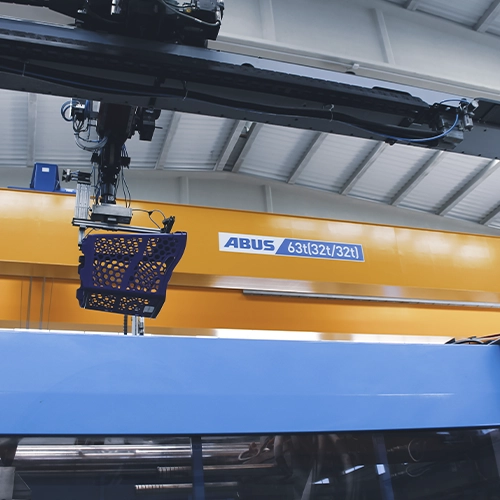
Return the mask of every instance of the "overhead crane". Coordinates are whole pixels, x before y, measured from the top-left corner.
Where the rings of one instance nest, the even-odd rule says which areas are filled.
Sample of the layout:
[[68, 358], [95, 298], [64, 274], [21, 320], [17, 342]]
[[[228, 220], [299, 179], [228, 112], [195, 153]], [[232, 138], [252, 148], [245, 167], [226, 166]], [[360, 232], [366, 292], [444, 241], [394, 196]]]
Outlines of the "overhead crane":
[[[497, 498], [500, 413], [498, 383], [498, 347], [373, 346], [263, 343], [153, 338], [136, 339], [0, 333], [4, 361], [0, 379], [0, 460], [0, 499], [131, 498], [146, 494], [152, 498], [193, 499], [352, 499]], [[91, 217], [74, 217], [79, 227], [134, 232], [133, 236], [118, 235], [122, 255], [135, 246], [161, 246], [160, 240], [146, 239], [172, 236], [173, 219], [165, 218], [158, 232], [131, 227], [131, 209], [116, 205], [116, 187], [122, 169], [130, 163], [124, 143], [136, 131], [150, 141], [160, 112], [164, 109], [287, 126], [496, 158], [499, 133], [498, 103], [456, 96], [433, 104], [407, 93], [387, 88], [366, 88], [336, 82], [334, 73], [206, 49], [206, 41], [217, 37], [225, 6], [221, 0], [21, 0], [14, 3], [46, 7], [74, 18], [75, 26], [56, 26], [0, 17], [0, 84], [3, 88], [71, 97], [62, 114], [73, 124], [79, 145], [83, 128], [94, 125], [98, 138], [89, 146], [98, 173], [93, 208], [84, 197], [83, 212], [91, 208]], [[110, 242], [86, 238], [79, 242], [98, 254]], [[142, 297], [142, 309], [132, 308], [131, 314], [154, 315], [159, 309]], [[102, 269], [100, 279], [124, 279], [119, 268], [116, 275]], [[137, 288], [123, 297], [140, 301], [142, 291]], [[80, 174], [69, 174], [84, 187], [91, 181]], [[462, 369], [467, 362], [474, 371], [474, 384]], [[181, 258], [183, 245], [163, 260]], [[496, 338], [468, 342], [495, 344]], [[91, 101], [101, 102], [98, 113]]]

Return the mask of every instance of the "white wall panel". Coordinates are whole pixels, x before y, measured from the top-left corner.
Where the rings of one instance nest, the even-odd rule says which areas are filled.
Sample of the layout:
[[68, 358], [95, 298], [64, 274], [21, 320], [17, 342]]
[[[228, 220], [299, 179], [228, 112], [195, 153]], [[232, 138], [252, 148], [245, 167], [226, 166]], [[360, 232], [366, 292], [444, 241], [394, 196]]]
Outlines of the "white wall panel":
[[[277, 182], [270, 183], [275, 213], [314, 217], [335, 220], [343, 220], [440, 230], [485, 234], [500, 236], [500, 230], [486, 227], [468, 222], [357, 199], [323, 191], [296, 186], [290, 186]], [[258, 211], [265, 211], [264, 185], [261, 179], [242, 175], [235, 176], [229, 173], [187, 172], [190, 204], [195, 205]], [[183, 203], [181, 189], [183, 184], [178, 172], [158, 171], [150, 171], [147, 176], [141, 170], [132, 170], [126, 174], [133, 200], [146, 200], [169, 203]], [[31, 175], [31, 169], [4, 168], [0, 177], [0, 187], [5, 187], [9, 185], [28, 186]]]
[[27, 167], [27, 161], [28, 123], [28, 94], [19, 92], [13, 92], [0, 89], [0, 167]]
[[273, 0], [273, 9], [275, 13], [276, 40], [286, 45], [297, 46], [304, 48], [313, 48], [318, 52], [333, 53], [338, 57], [368, 60], [383, 61], [384, 57], [382, 45], [378, 42], [379, 34], [374, 12], [370, 9], [360, 8], [352, 2], [323, 0], [314, 0], [309, 2], [293, 0]]
[[67, 98], [44, 95], [38, 95], [37, 102], [37, 112], [36, 135], [34, 156], [35, 162], [58, 164], [62, 168], [86, 168], [90, 167], [91, 153], [79, 149], [75, 143], [74, 138], [72, 124], [63, 120], [60, 113], [61, 106], [68, 100]]
[[[356, 74], [404, 83], [427, 86], [434, 89], [469, 96], [483, 95], [496, 98], [500, 97], [500, 84], [496, 70], [500, 62], [500, 37], [479, 33], [453, 22], [418, 11], [409, 11], [391, 1], [379, 0], [272, 0], [276, 40], [265, 37], [259, 24], [260, 6], [258, 1], [234, 0], [227, 4], [227, 18], [232, 20], [223, 25], [218, 47], [239, 51], [251, 51], [256, 54], [256, 46], [271, 57], [322, 67], [349, 69], [353, 63], [359, 64]], [[449, 11], [458, 22], [471, 14], [469, 24], [476, 21], [487, 0], [451, 2], [428, 0], [429, 5], [446, 17]], [[394, 63], [388, 63], [382, 34], [375, 10], [382, 12], [387, 30], [387, 37], [395, 58]]]

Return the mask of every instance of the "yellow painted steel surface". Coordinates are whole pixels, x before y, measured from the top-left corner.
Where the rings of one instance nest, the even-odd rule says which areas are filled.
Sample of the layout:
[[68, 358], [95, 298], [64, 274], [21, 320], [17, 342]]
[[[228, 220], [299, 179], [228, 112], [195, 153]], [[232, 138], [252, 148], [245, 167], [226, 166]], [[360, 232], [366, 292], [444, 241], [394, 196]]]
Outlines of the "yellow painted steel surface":
[[[223, 329], [268, 330], [322, 332], [325, 339], [336, 338], [334, 334], [357, 334], [361, 333], [407, 335], [422, 335], [460, 337], [488, 335], [500, 331], [500, 311], [469, 308], [457, 309], [438, 307], [399, 305], [269, 297], [249, 297], [236, 290], [173, 287], [168, 290], [166, 304], [156, 320], [148, 320], [146, 324], [148, 333], [158, 333], [197, 334], [201, 331]], [[0, 328], [38, 328], [58, 330], [121, 331], [123, 322], [122, 316], [80, 309], [75, 296], [78, 282], [36, 278], [1, 278], [0, 283]]]
[[[476, 301], [500, 303], [500, 239], [491, 237], [246, 212], [140, 202], [133, 206], [147, 209], [160, 208], [167, 216], [173, 213], [177, 217], [176, 230], [188, 231], [188, 247], [174, 274], [166, 305], [156, 322], [149, 322], [148, 331], [163, 331], [167, 328], [229, 328], [293, 330], [350, 333], [404, 333], [442, 335], [454, 332], [460, 336], [493, 333], [500, 330], [500, 312], [493, 310], [431, 308], [383, 304], [343, 303], [332, 301], [245, 297], [241, 289], [252, 289], [444, 300]], [[75, 297], [78, 264], [77, 229], [70, 226], [75, 202], [72, 196], [0, 190], [0, 326], [25, 326], [27, 322], [33, 327], [98, 329], [115, 330], [120, 323], [119, 316], [80, 310]], [[219, 252], [218, 232], [249, 234], [362, 244], [365, 255], [365, 263]], [[146, 215], [138, 213], [134, 218], [134, 225], [149, 225]]]

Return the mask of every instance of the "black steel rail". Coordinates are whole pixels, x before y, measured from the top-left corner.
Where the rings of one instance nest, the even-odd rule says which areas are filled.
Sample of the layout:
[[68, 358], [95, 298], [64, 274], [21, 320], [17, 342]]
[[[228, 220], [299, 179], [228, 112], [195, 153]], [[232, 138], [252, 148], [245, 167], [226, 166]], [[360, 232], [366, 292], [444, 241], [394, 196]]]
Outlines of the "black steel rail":
[[[155, 42], [93, 32], [81, 29], [5, 18], [0, 18], [0, 88], [82, 98], [246, 120], [381, 140], [384, 134], [417, 139], [432, 137], [437, 133], [431, 128], [436, 109], [447, 123], [454, 123], [455, 111], [444, 106], [434, 106], [408, 93], [382, 88], [368, 88], [335, 82], [337, 73], [252, 57], [193, 47]], [[455, 149], [466, 154], [496, 157], [500, 134], [498, 122], [489, 120], [478, 124], [472, 132], [457, 133], [453, 143], [435, 141], [419, 145], [442, 149]], [[488, 102], [488, 116], [492, 116], [491, 107], [498, 109], [498, 104]], [[485, 105], [480, 102], [479, 112]]]

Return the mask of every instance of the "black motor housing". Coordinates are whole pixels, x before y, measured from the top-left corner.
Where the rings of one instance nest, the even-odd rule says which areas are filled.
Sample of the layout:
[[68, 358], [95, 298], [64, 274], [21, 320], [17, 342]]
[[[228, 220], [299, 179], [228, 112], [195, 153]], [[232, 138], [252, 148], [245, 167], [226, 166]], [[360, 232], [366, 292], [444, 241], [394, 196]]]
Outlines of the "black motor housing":
[[0, 0], [0, 2], [44, 7], [73, 18], [79, 27], [89, 30], [118, 34], [130, 37], [200, 46], [206, 46], [207, 40], [213, 40], [217, 38], [224, 9], [224, 2], [220, 0], [195, 0], [180, 2], [176, 0]]

